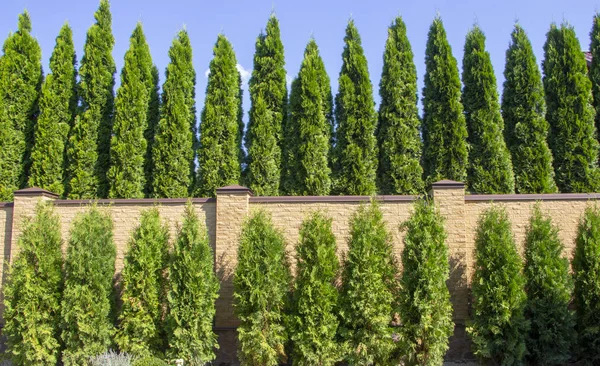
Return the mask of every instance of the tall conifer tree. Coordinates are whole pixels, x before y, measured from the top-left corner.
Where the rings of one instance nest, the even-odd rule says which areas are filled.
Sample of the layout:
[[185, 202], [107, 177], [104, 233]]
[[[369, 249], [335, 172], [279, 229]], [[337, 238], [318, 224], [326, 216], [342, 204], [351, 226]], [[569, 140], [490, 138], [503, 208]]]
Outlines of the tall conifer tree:
[[110, 152], [110, 168], [107, 174], [109, 185], [109, 198], [143, 198], [145, 185], [144, 160], [147, 144], [144, 134], [147, 129], [151, 96], [154, 86], [153, 68], [150, 50], [143, 32], [142, 25], [138, 23], [131, 36], [129, 49], [125, 55], [125, 62], [121, 75], [121, 84], [117, 92], [114, 121]]
[[433, 22], [429, 31], [426, 52], [426, 69], [423, 92], [423, 118], [422, 133], [424, 145], [423, 156], [424, 171], [428, 184], [441, 179], [449, 179], [459, 181], [465, 181], [467, 177], [468, 156], [467, 129], [461, 101], [461, 88], [457, 62], [452, 53], [441, 18], [437, 17]]
[[192, 50], [189, 36], [186, 30], [180, 30], [169, 51], [170, 62], [166, 71], [166, 80], [163, 86], [161, 113], [161, 117], [155, 133], [153, 151], [153, 196], [166, 198], [187, 197], [193, 181], [190, 168], [194, 164], [195, 126], [195, 73], [192, 62]]
[[335, 114], [337, 123], [334, 172], [335, 186], [335, 192], [340, 194], [359, 195], [368, 195], [376, 193], [377, 153], [377, 142], [375, 136], [375, 132], [377, 121], [371, 83], [368, 71], [367, 61], [361, 43], [361, 38], [352, 18], [348, 23], [344, 40], [345, 44], [342, 56], [343, 60], [342, 68], [339, 75], [339, 89], [335, 99]]
[[11, 201], [14, 191], [25, 186], [30, 166], [30, 155], [33, 142], [34, 130], [39, 111], [38, 104], [43, 77], [41, 62], [41, 49], [36, 39], [30, 34], [32, 28], [30, 14], [26, 11], [19, 16], [17, 31], [9, 35], [3, 46], [3, 54], [0, 61], [0, 201]]
[[597, 11], [593, 18], [593, 25], [590, 34], [591, 41], [590, 48], [592, 59], [591, 65], [589, 69], [589, 76], [592, 83], [593, 105], [596, 112], [595, 119], [596, 130], [600, 131], [600, 13]]
[[506, 53], [506, 64], [504, 72], [505, 79], [503, 88], [502, 103], [502, 113], [505, 124], [504, 132], [506, 143], [511, 153], [515, 179], [515, 189], [517, 193], [554, 193], [557, 189], [554, 180], [554, 171], [552, 165], [552, 156], [547, 140], [549, 126], [545, 118], [545, 107], [544, 92], [539, 69], [531, 43], [525, 31], [517, 24], [512, 32], [510, 45]]
[[377, 130], [377, 137], [379, 149], [378, 187], [381, 194], [417, 194], [422, 192], [424, 188], [422, 177], [423, 171], [421, 164], [422, 144], [419, 130], [420, 126], [417, 104], [417, 75], [411, 46], [407, 36], [405, 23], [401, 17], [397, 17], [388, 29], [388, 37], [383, 58], [384, 62], [383, 70], [379, 88], [381, 99]]
[[599, 146], [596, 136], [591, 82], [587, 76], [587, 68], [585, 59], [573, 27], [565, 23], [559, 28], [553, 23], [547, 35], [547, 40], [544, 46], [545, 59], [542, 64], [544, 75], [543, 79], [547, 108], [546, 117], [550, 126], [549, 145], [553, 152], [556, 183], [561, 192], [596, 192], [600, 187], [600, 173], [598, 169], [598, 158]]
[[214, 196], [216, 188], [239, 183], [241, 174], [240, 134], [239, 121], [239, 112], [242, 102], [240, 90], [240, 75], [236, 67], [237, 63], [235, 54], [232, 45], [224, 35], [220, 34], [213, 49], [214, 57], [210, 64], [204, 109], [201, 116], [200, 133], [200, 143], [198, 153], [198, 183], [196, 195], [203, 196]]
[[331, 172], [329, 164], [331, 125], [326, 114], [328, 105], [327, 97], [331, 95], [329, 81], [316, 43], [313, 38], [307, 45], [299, 73], [292, 85], [290, 100], [290, 113], [284, 129], [284, 153], [283, 166], [285, 174], [283, 181], [283, 191], [289, 195], [327, 195], [331, 188]]
[[40, 114], [35, 131], [35, 142], [31, 153], [32, 165], [29, 180], [29, 186], [36, 186], [53, 192], [62, 196], [64, 191], [65, 171], [65, 157], [68, 135], [75, 115], [77, 104], [76, 75], [76, 58], [71, 28], [68, 24], [64, 24], [56, 40], [55, 48], [50, 60], [51, 74], [47, 76], [43, 85], [40, 100]]
[[514, 176], [510, 153], [507, 149], [503, 134], [504, 123], [500, 111], [496, 80], [489, 53], [485, 49], [485, 35], [477, 25], [467, 33], [464, 50], [462, 79], [464, 85], [462, 97], [468, 131], [468, 141], [470, 145], [468, 175], [467, 181], [469, 189], [476, 193], [514, 193]]
[[287, 105], [288, 101], [284, 53], [283, 45], [281, 41], [279, 23], [276, 17], [273, 13], [267, 23], [266, 32], [261, 32], [257, 39], [254, 60], [254, 67], [249, 84], [251, 106], [249, 116], [248, 132], [245, 137], [245, 142], [248, 152], [246, 164], [246, 184], [256, 195], [278, 195], [280, 190], [283, 131], [287, 115]]
[[156, 131], [160, 118], [159, 73], [158, 68], [154, 65], [152, 68], [152, 82], [150, 88], [150, 98], [148, 107], [148, 111], [146, 128], [144, 132], [144, 137], [146, 140], [146, 151], [144, 157], [145, 190], [145, 194], [148, 198], [152, 193], [153, 169], [152, 151], [154, 144]]
[[99, 7], [95, 14], [96, 23], [90, 27], [87, 34], [81, 66], [79, 71], [80, 75], [81, 110], [74, 123], [69, 140], [69, 145], [67, 153], [69, 162], [67, 193], [70, 198], [85, 198], [106, 197], [108, 193], [108, 183], [106, 176], [109, 165], [109, 155], [114, 103], [114, 76], [116, 69], [112, 54], [114, 39], [112, 32], [112, 18], [108, 0], [101, 0]]

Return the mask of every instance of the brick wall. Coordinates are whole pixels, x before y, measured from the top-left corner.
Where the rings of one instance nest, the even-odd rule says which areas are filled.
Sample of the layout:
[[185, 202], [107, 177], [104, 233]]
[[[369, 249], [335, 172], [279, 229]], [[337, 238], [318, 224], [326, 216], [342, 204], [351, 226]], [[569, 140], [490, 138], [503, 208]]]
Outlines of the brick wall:
[[[219, 360], [228, 363], [235, 363], [235, 327], [239, 324], [233, 313], [232, 300], [233, 291], [232, 276], [237, 260], [237, 248], [242, 224], [249, 213], [261, 209], [271, 213], [275, 226], [283, 232], [292, 264], [295, 265], [294, 250], [302, 220], [312, 211], [319, 210], [333, 218], [333, 228], [337, 241], [340, 258], [347, 249], [350, 219], [358, 206], [368, 202], [371, 198], [363, 196], [296, 197], [254, 197], [246, 187], [231, 186], [218, 189], [216, 199], [193, 199], [192, 202], [198, 216], [207, 227], [215, 255], [215, 269], [221, 282], [220, 296], [218, 300], [215, 327], [220, 336]], [[473, 269], [475, 231], [480, 214], [493, 204], [506, 207], [511, 221], [516, 242], [522, 252], [525, 232], [533, 205], [540, 201], [542, 209], [550, 214], [560, 229], [560, 236], [565, 244], [565, 256], [572, 257], [578, 222], [584, 210], [591, 202], [600, 198], [600, 194], [506, 195], [465, 195], [464, 184], [450, 181], [443, 181], [433, 184], [431, 196], [445, 220], [451, 274], [448, 283], [454, 308], [454, 320], [461, 328], [468, 317], [469, 309], [469, 285]], [[25, 219], [33, 214], [35, 206], [39, 200], [52, 201], [60, 218], [64, 242], [68, 243], [70, 227], [75, 216], [86, 209], [91, 201], [59, 200], [53, 193], [34, 188], [15, 192], [14, 203], [0, 203], [0, 244], [4, 253], [0, 267], [3, 285], [6, 280], [6, 270], [9, 262], [18, 252], [18, 239]], [[186, 199], [138, 199], [134, 200], [95, 200], [98, 206], [110, 213], [114, 223], [114, 238], [117, 249], [117, 275], [121, 269], [131, 233], [138, 224], [141, 211], [155, 206], [159, 208], [162, 220], [169, 226], [171, 238], [175, 238], [177, 226], [181, 222]], [[415, 196], [377, 196], [384, 218], [391, 234], [395, 256], [400, 261], [403, 244], [403, 234], [398, 227], [410, 216]]]

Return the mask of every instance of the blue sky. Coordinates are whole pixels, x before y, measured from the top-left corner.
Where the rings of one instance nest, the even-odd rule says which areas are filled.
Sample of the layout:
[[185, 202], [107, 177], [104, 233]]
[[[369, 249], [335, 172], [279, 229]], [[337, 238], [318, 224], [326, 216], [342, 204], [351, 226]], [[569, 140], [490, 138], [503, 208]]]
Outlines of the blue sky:
[[[500, 87], [503, 80], [504, 58], [514, 23], [517, 19], [528, 33], [540, 63], [546, 33], [551, 22], [568, 22], [574, 26], [583, 49], [588, 50], [592, 19], [600, 0], [503, 0], [422, 0], [418, 1], [344, 0], [256, 0], [252, 1], [230, 0], [213, 1], [191, 0], [113, 0], [111, 4], [115, 41], [114, 56], [117, 66], [117, 82], [130, 35], [137, 21], [142, 21], [155, 63], [161, 71], [161, 85], [164, 80], [164, 70], [168, 62], [168, 50], [175, 33], [184, 26], [189, 30], [194, 52], [194, 63], [197, 74], [197, 104], [202, 108], [207, 78], [205, 74], [212, 56], [212, 48], [219, 32], [223, 32], [233, 43], [239, 64], [247, 71], [251, 72], [255, 41], [273, 9], [280, 20], [282, 37], [285, 49], [286, 67], [290, 79], [298, 72], [305, 46], [312, 34], [316, 39], [332, 82], [332, 91], [336, 93], [345, 26], [350, 16], [354, 19], [361, 35], [368, 62], [376, 100], [382, 65], [382, 57], [388, 26], [396, 15], [402, 15], [407, 24], [408, 33], [415, 56], [420, 89], [423, 83], [425, 46], [428, 29], [437, 12], [443, 19], [454, 54], [461, 65], [465, 34], [476, 21], [487, 35], [487, 44]], [[3, 0], [0, 13], [0, 35], [3, 40], [16, 27], [18, 14], [27, 9], [31, 15], [34, 35], [42, 46], [44, 71], [48, 74], [48, 62], [60, 27], [66, 20], [72, 25], [78, 60], [81, 59], [87, 28], [94, 23], [93, 14], [99, 4], [97, 0]], [[249, 108], [247, 95], [243, 106], [246, 112]]]

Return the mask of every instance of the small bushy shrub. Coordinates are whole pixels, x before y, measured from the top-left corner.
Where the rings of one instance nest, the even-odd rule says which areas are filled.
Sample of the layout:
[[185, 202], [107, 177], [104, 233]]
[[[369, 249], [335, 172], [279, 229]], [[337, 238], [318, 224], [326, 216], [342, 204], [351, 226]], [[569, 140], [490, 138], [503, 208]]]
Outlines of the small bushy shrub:
[[467, 330], [471, 337], [475, 355], [485, 360], [491, 360], [497, 364], [506, 365], [521, 365], [526, 351], [525, 338], [529, 327], [524, 315], [526, 301], [525, 280], [522, 274], [522, 261], [517, 251], [511, 228], [511, 224], [505, 210], [498, 207], [490, 207], [480, 218], [476, 234], [475, 245], [475, 271], [472, 283], [473, 305], [472, 321]]
[[572, 311], [568, 309], [573, 288], [573, 283], [569, 268], [569, 261], [562, 256], [564, 247], [558, 236], [558, 228], [553, 225], [550, 218], [542, 214], [540, 207], [536, 204], [527, 230], [525, 246], [525, 271], [527, 299], [526, 315], [531, 325], [527, 339], [528, 360], [531, 364], [540, 365], [558, 365], [563, 364], [569, 359], [572, 342], [575, 336], [574, 331], [574, 320]]
[[448, 348], [449, 338], [453, 334], [452, 307], [450, 300], [450, 295], [446, 282], [449, 277], [449, 266], [447, 248], [445, 242], [446, 237], [443, 218], [436, 210], [432, 202], [423, 200], [416, 203], [414, 214], [400, 227], [407, 231], [404, 240], [404, 248], [402, 257], [403, 271], [401, 280], [402, 294], [400, 306], [400, 313], [404, 338], [408, 347], [406, 353], [406, 364], [417, 365], [441, 365], [445, 354]]
[[587, 364], [600, 364], [600, 209], [596, 206], [587, 208], [579, 224], [575, 251], [572, 266], [575, 284], [574, 299], [576, 310], [576, 327], [578, 334], [578, 356]]
[[61, 239], [59, 219], [50, 205], [40, 202], [36, 207], [34, 217], [27, 220], [22, 233], [18, 240], [19, 251], [10, 268], [8, 283], [4, 286], [4, 315], [5, 325], [1, 333], [6, 336], [7, 354], [15, 365], [30, 365], [35, 364], [56, 365], [60, 355], [59, 329], [60, 313], [60, 303], [63, 289]]
[[396, 272], [391, 243], [391, 237], [385, 226], [382, 213], [374, 201], [372, 204], [359, 207], [351, 220], [350, 227], [349, 250], [344, 261], [344, 267], [342, 275], [342, 286], [340, 298], [340, 335], [342, 339], [346, 360], [351, 364], [365, 365], [374, 364], [387, 364], [394, 348], [391, 325], [395, 290]]
[[130, 366], [133, 359], [132, 356], [126, 353], [118, 353], [110, 349], [109, 351], [96, 356], [90, 359], [90, 366]]
[[167, 366], [168, 364], [164, 361], [158, 358], [150, 356], [140, 358], [132, 362], [131, 366]]
[[293, 344], [293, 359], [294, 365], [319, 366], [333, 365], [338, 361], [340, 354], [340, 348], [336, 336], [339, 322], [336, 312], [338, 304], [338, 290], [335, 285], [339, 273], [339, 262], [336, 252], [336, 243], [332, 228], [332, 219], [325, 217], [321, 212], [315, 212], [303, 222], [300, 231], [300, 239], [296, 248], [297, 258], [297, 273], [293, 296], [292, 309], [290, 319], [290, 337]]
[[112, 338], [114, 334], [113, 320], [115, 315], [110, 311], [114, 308], [113, 299], [113, 278], [115, 270], [116, 249], [113, 240], [113, 227], [112, 218], [95, 207], [91, 207], [88, 211], [77, 216], [74, 220], [70, 235], [65, 264], [65, 287], [62, 308], [61, 336], [64, 345], [64, 349], [62, 358], [64, 365], [82, 365], [92, 356], [106, 352], [112, 344]]
[[125, 260], [122, 275], [122, 299], [123, 303], [119, 319], [119, 329], [116, 335], [116, 341], [122, 351], [130, 353], [138, 357], [146, 357], [156, 355], [164, 350], [165, 336], [163, 330], [163, 314], [165, 306], [165, 273], [167, 268], [168, 250], [168, 228], [161, 224], [158, 208], [155, 208], [142, 212], [140, 224], [133, 234]]
[[239, 342], [238, 357], [243, 365], [277, 365], [282, 361], [286, 361], [285, 347], [288, 337], [284, 324], [284, 316], [290, 289], [291, 275], [285, 249], [285, 242], [281, 233], [274, 228], [270, 217], [264, 211], [257, 211], [244, 223], [238, 250], [238, 263], [233, 277], [234, 289], [234, 309], [240, 321], [240, 325], [237, 330]]

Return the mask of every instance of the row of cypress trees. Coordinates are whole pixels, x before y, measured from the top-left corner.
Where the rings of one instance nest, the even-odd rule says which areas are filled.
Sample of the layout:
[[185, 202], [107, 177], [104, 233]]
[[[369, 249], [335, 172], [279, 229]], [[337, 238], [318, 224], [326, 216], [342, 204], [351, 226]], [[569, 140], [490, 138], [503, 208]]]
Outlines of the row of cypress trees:
[[120, 292], [121, 305], [117, 307], [117, 296], [114, 281], [116, 250], [113, 240], [113, 223], [111, 217], [95, 206], [75, 216], [63, 265], [62, 246], [59, 218], [48, 204], [40, 203], [33, 218], [29, 220], [19, 240], [19, 251], [10, 269], [9, 279], [4, 289], [4, 334], [7, 338], [7, 354], [15, 365], [81, 365], [88, 364], [90, 358], [106, 352], [115, 346], [139, 359], [155, 357], [185, 360], [186, 364], [204, 364], [214, 359], [214, 348], [218, 347], [212, 327], [219, 284], [214, 271], [213, 255], [206, 230], [200, 223], [190, 203], [186, 206], [182, 224], [169, 254], [169, 229], [162, 223], [157, 208], [142, 212], [139, 225], [132, 234], [121, 275]]
[[589, 206], [580, 219], [570, 271], [568, 259], [564, 257], [564, 245], [560, 238], [558, 229], [547, 215], [536, 204], [527, 229], [524, 248], [524, 263], [517, 249], [507, 212], [499, 207], [493, 207], [482, 213], [477, 230], [475, 245], [475, 270], [472, 282], [473, 306], [471, 322], [467, 330], [473, 341], [473, 349], [478, 357], [503, 365], [539, 364], [550, 365], [561, 365], [574, 360], [580, 361], [584, 364], [595, 365], [600, 361], [599, 337], [600, 333], [600, 273], [598, 269], [600, 264], [600, 212], [596, 206]]
[[594, 119], [600, 106], [600, 14], [594, 17], [591, 49], [593, 60], [589, 79], [585, 59], [572, 26], [551, 24], [544, 50], [543, 79], [525, 31], [516, 24], [507, 53], [503, 94], [500, 100], [490, 56], [485, 47], [485, 36], [477, 24], [467, 33], [462, 68], [462, 87], [459, 72], [440, 17], [434, 19], [428, 34], [422, 119], [418, 114], [416, 71], [404, 21], [398, 16], [389, 27], [380, 88], [381, 104], [376, 112], [367, 64], [358, 30], [351, 19], [346, 30], [338, 94], [333, 98], [329, 79], [314, 38], [310, 40], [288, 100], [284, 53], [278, 20], [273, 14], [257, 39], [249, 90], [251, 103], [247, 130], [244, 135], [241, 80], [233, 47], [224, 34], [217, 37], [199, 129], [196, 122], [195, 77], [190, 39], [185, 29], [178, 33], [171, 46], [165, 81], [159, 96], [159, 73], [154, 64], [140, 23], [134, 29], [121, 74], [121, 85], [114, 96], [115, 70], [109, 2], [102, 0], [95, 15], [96, 23], [89, 29], [79, 70], [68, 23], [61, 29], [50, 62], [50, 73], [43, 82], [40, 47], [31, 35], [31, 22], [27, 12], [20, 15], [18, 29], [5, 42], [0, 63], [0, 142], [0, 200], [10, 200], [15, 189], [37, 185], [69, 198], [118, 198], [212, 196], [218, 186], [243, 183], [259, 195], [413, 194], [422, 192], [427, 185], [442, 178], [468, 182], [469, 190], [476, 193], [514, 193], [589, 192], [598, 190], [598, 144]]

